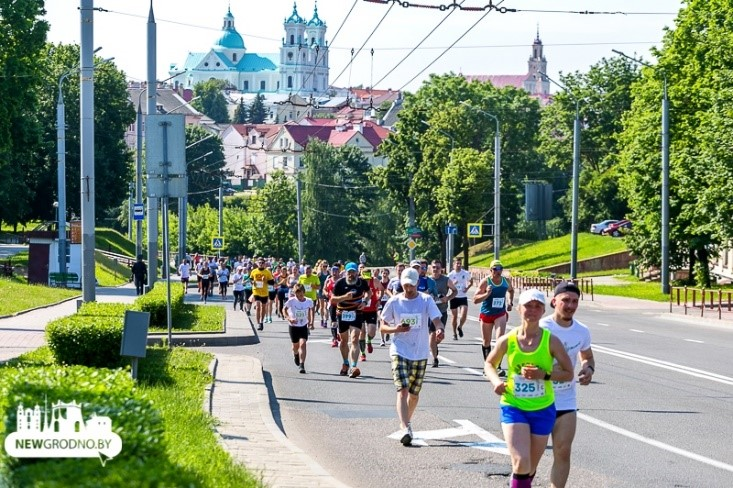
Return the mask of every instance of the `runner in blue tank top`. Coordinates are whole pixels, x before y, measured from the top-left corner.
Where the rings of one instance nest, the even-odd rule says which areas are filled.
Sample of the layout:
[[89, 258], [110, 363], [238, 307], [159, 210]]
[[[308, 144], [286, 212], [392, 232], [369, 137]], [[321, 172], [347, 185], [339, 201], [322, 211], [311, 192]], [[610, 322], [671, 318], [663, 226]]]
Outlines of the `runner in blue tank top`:
[[[491, 350], [492, 333], [495, 327], [496, 333], [496, 339], [504, 335], [509, 311], [511, 311], [514, 297], [514, 290], [510, 282], [502, 276], [503, 266], [499, 260], [493, 260], [490, 265], [492, 276], [482, 281], [473, 298], [475, 304], [481, 303], [480, 318], [482, 337], [482, 353], [485, 360]], [[499, 373], [500, 377], [505, 377], [505, 372], [500, 369]]]

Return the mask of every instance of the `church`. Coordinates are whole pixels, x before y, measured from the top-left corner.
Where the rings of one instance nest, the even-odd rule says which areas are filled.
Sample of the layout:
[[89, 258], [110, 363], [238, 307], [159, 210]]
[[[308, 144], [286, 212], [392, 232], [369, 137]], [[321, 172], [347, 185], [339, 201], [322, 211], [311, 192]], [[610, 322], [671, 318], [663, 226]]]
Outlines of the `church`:
[[279, 52], [275, 54], [260, 54], [247, 52], [242, 35], [235, 29], [235, 20], [229, 8], [223, 19], [222, 34], [207, 52], [189, 53], [182, 65], [171, 64], [169, 74], [176, 77], [176, 84], [185, 88], [193, 88], [196, 84], [213, 78], [226, 81], [230, 88], [245, 93], [293, 93], [307, 96], [325, 93], [328, 89], [329, 69], [329, 48], [326, 38], [326, 23], [319, 18], [317, 3], [314, 7], [312, 18], [307, 20], [299, 15], [295, 1], [291, 15], [284, 20], [284, 34]]

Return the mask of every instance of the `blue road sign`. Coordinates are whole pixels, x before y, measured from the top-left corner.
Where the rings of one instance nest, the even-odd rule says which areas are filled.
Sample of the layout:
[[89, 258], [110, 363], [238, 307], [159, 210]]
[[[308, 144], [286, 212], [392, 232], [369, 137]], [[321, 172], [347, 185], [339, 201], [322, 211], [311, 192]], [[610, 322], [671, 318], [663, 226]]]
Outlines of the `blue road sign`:
[[144, 208], [143, 204], [137, 204], [137, 203], [133, 205], [133, 219], [137, 221], [138, 220], [144, 220]]
[[445, 234], [448, 235], [457, 235], [458, 233], [458, 227], [453, 225], [447, 225], [445, 228]]
[[212, 243], [211, 247], [216, 250], [223, 249], [224, 245], [224, 238], [220, 236], [217, 236], [212, 238]]
[[468, 237], [474, 238], [478, 238], [482, 237], [482, 224], [480, 223], [469, 223], [468, 226]]

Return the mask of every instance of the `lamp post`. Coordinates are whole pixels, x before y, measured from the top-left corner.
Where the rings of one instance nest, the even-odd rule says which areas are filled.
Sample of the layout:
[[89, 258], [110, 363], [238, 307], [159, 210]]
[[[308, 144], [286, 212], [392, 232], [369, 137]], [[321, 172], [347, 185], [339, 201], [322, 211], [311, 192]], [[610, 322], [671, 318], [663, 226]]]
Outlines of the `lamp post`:
[[[662, 139], [661, 155], [662, 163], [661, 211], [661, 285], [662, 293], [666, 294], [670, 294], [669, 273], [669, 228], [670, 220], [669, 197], [669, 178], [670, 174], [669, 159], [669, 104], [666, 72], [661, 68], [663, 80], [661, 135]], [[620, 51], [613, 49], [613, 52], [625, 58], [657, 71], [659, 68], [633, 57], [627, 55]]]
[[577, 262], [578, 218], [579, 192], [580, 155], [581, 131], [579, 113], [579, 101], [568, 88], [552, 79], [545, 73], [539, 71], [539, 75], [544, 77], [567, 93], [575, 103], [575, 115], [573, 127], [573, 172], [572, 195], [571, 239], [571, 260], [570, 273], [572, 281], [577, 278]]
[[471, 105], [466, 101], [462, 101], [461, 103], [495, 120], [496, 124], [494, 147], [495, 151], [494, 180], [494, 231], [493, 235], [494, 245], [494, 259], [500, 259], [500, 230], [501, 226], [500, 221], [501, 212], [500, 205], [501, 200], [500, 195], [501, 161], [501, 152], [500, 123], [498, 117], [492, 114]]

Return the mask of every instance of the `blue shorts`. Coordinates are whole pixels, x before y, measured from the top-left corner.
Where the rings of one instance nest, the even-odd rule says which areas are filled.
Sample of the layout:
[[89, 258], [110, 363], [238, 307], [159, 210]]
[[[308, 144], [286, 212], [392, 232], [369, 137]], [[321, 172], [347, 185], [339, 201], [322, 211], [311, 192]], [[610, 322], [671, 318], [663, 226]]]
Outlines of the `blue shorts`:
[[529, 424], [531, 434], [540, 435], [548, 435], [552, 432], [556, 418], [556, 410], [554, 404], [538, 411], [525, 411], [513, 406], [504, 405], [500, 405], [500, 422], [508, 424], [517, 423], [522, 423]]

